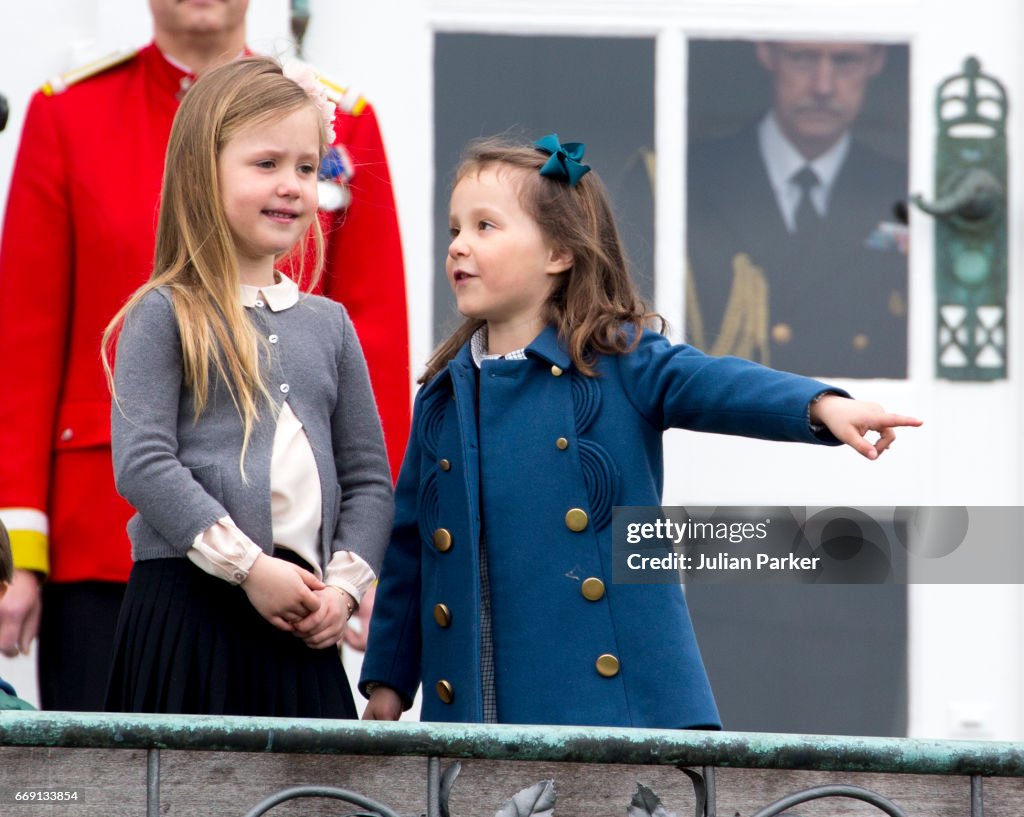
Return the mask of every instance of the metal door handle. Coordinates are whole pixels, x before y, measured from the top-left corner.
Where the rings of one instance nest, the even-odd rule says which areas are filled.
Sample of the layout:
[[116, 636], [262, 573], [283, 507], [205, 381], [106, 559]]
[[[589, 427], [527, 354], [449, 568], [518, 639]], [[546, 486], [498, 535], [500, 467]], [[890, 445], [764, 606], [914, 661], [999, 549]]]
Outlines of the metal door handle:
[[929, 204], [921, 195], [912, 196], [912, 201], [923, 211], [933, 216], [950, 222], [964, 229], [980, 229], [986, 226], [1002, 209], [1005, 193], [1003, 187], [994, 175], [986, 169], [976, 167], [968, 170], [958, 181], [952, 191]]

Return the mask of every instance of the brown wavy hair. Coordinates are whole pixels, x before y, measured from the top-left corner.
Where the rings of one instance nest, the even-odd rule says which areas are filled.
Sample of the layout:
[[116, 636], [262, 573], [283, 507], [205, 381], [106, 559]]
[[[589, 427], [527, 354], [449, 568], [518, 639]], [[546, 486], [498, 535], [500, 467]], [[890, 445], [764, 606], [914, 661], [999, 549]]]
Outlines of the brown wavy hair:
[[[192, 391], [196, 419], [206, 407], [213, 372], [226, 383], [245, 429], [241, 463], [254, 425], [258, 421], [262, 405], [272, 411], [274, 404], [260, 371], [260, 345], [266, 341], [257, 335], [242, 306], [235, 245], [223, 208], [218, 173], [219, 156], [226, 143], [242, 129], [283, 118], [306, 105], [317, 110], [307, 93], [295, 82], [284, 76], [279, 63], [264, 57], [246, 57], [214, 69], [201, 77], [185, 96], [174, 120], [167, 150], [152, 277], [129, 300], [108, 324], [102, 339], [102, 362], [113, 394], [112, 358], [117, 336], [127, 314], [150, 290], [165, 286], [170, 292], [181, 339], [186, 386]], [[308, 233], [287, 255], [289, 270], [303, 289], [310, 290], [317, 284], [323, 267], [323, 239], [318, 216], [314, 216]], [[328, 149], [326, 129], [320, 128], [320, 156]]]
[[[549, 155], [504, 135], [473, 140], [467, 147], [453, 176], [452, 189], [464, 178], [490, 169], [527, 171], [509, 175], [508, 183], [517, 185], [520, 201], [525, 211], [536, 221], [546, 239], [556, 248], [570, 252], [573, 265], [557, 277], [551, 293], [543, 308], [542, 318], [557, 329], [560, 340], [567, 347], [576, 368], [586, 376], [596, 376], [594, 365], [599, 354], [625, 354], [635, 347], [645, 325], [665, 331], [665, 319], [650, 310], [635, 288], [612, 212], [606, 188], [593, 169], [572, 188], [566, 181], [539, 175]], [[468, 318], [433, 353], [419, 382], [426, 383], [442, 370], [485, 320]]]

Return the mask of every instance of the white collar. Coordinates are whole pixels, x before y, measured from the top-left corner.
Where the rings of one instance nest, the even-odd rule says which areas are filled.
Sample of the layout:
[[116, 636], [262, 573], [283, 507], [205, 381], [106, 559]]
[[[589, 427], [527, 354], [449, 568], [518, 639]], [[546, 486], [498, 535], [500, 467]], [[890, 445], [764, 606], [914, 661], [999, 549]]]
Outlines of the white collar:
[[851, 141], [849, 131], [845, 132], [839, 141], [825, 153], [811, 161], [802, 156], [786, 137], [780, 127], [773, 110], [764, 117], [758, 128], [759, 144], [772, 185], [779, 195], [792, 181], [793, 176], [805, 165], [809, 165], [819, 178], [823, 199], [827, 202], [834, 182], [850, 149]]
[[488, 326], [485, 324], [475, 331], [470, 340], [470, 350], [475, 365], [478, 369], [485, 360], [505, 359], [510, 360], [526, 360], [525, 347], [505, 354], [488, 354], [489, 342]]
[[[180, 71], [193, 77], [196, 75], [194, 70], [183, 62], [158, 48], [161, 54], [167, 62]], [[236, 56], [235, 60], [246, 56], [246, 50], [244, 49]]]
[[160, 52], [166, 61], [183, 73], [195, 76], [192, 68], [188, 66], [181, 61], [161, 50]]
[[300, 292], [297, 285], [283, 273], [275, 272], [280, 281], [272, 285], [258, 287], [245, 284], [240, 284], [242, 305], [246, 307], [256, 307], [261, 298], [271, 310], [276, 312], [285, 310], [298, 303]]

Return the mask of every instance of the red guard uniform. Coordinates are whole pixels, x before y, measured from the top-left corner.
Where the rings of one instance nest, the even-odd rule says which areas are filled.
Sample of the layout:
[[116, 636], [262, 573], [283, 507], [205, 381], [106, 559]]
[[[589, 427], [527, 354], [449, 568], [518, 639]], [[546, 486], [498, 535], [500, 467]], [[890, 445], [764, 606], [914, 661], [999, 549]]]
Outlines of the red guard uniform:
[[[127, 582], [131, 561], [125, 526], [132, 510], [115, 492], [110, 455], [110, 399], [99, 359], [100, 336], [109, 320], [152, 271], [157, 211], [167, 140], [180, 97], [193, 78], [169, 62], [153, 44], [65, 78], [66, 89], [52, 82], [35, 95], [28, 110], [8, 199], [0, 257], [0, 374], [10, 391], [0, 405], [0, 517], [11, 531], [17, 566], [49, 574], [51, 583]], [[334, 130], [352, 164], [345, 175], [347, 206], [321, 214], [328, 240], [327, 267], [321, 290], [345, 304], [361, 337], [385, 430], [393, 473], [397, 474], [409, 428], [408, 336], [403, 263], [390, 177], [375, 115], [364, 100], [343, 95]]]

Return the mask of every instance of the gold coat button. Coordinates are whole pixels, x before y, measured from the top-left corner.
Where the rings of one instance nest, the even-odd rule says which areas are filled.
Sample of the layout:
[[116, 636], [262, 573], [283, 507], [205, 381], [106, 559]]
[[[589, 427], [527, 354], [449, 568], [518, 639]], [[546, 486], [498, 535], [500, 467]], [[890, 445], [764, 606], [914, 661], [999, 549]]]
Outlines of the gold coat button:
[[439, 465], [442, 471], [449, 471], [451, 468], [451, 464], [449, 460], [443, 458], [439, 461]]
[[558, 365], [552, 365], [551, 370], [551, 374], [556, 377], [563, 375], [563, 371]]
[[581, 592], [585, 599], [592, 601], [600, 600], [605, 595], [605, 585], [601, 579], [595, 577], [591, 577], [584, 580], [581, 586]]
[[792, 329], [789, 324], [780, 323], [773, 326], [771, 330], [771, 337], [774, 342], [781, 345], [789, 343], [792, 339]]
[[566, 450], [569, 445], [569, 441], [564, 437], [559, 437], [556, 441], [556, 447], [561, 450]]
[[613, 677], [618, 674], [620, 667], [619, 660], [613, 655], [605, 653], [599, 656], [595, 663], [597, 671], [601, 676], [609, 678]]
[[443, 679], [437, 682], [435, 689], [438, 696], [443, 703], [448, 704], [452, 703], [455, 695], [453, 685], [448, 681]]
[[434, 606], [433, 613], [435, 621], [440, 627], [445, 628], [449, 627], [451, 623], [452, 617], [450, 609], [445, 603], [439, 603]]
[[586, 512], [579, 508], [572, 508], [565, 514], [565, 524], [571, 531], [578, 532], [582, 531], [587, 527], [588, 519]]
[[452, 537], [450, 531], [444, 528], [437, 528], [433, 534], [433, 543], [436, 549], [441, 552], [446, 552], [450, 550], [452, 546]]
[[870, 344], [868, 336], [864, 334], [857, 334], [852, 340], [852, 345], [855, 351], [863, 351], [867, 349]]
[[888, 308], [891, 314], [901, 317], [906, 315], [907, 310], [905, 301], [901, 293], [897, 291], [892, 291], [889, 296], [888, 301]]

